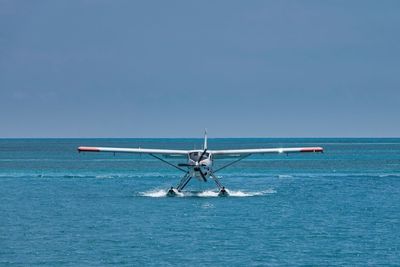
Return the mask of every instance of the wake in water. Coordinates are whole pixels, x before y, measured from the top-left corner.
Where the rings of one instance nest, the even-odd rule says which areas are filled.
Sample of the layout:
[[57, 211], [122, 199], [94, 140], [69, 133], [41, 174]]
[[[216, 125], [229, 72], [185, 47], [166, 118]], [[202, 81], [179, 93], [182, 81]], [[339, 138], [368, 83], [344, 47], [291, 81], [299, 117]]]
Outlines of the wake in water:
[[[177, 195], [174, 197], [205, 197], [203, 198], [212, 197], [218, 197], [218, 191], [208, 190], [204, 190], [206, 191], [187, 191], [177, 192]], [[276, 191], [272, 189], [263, 190], [263, 191], [250, 192], [230, 190], [227, 189], [228, 193], [229, 193], [229, 197], [246, 197], [263, 196], [268, 194], [272, 194], [276, 193]], [[157, 198], [164, 197], [168, 197], [167, 194], [168, 190], [158, 189], [154, 190], [139, 193], [140, 196]]]

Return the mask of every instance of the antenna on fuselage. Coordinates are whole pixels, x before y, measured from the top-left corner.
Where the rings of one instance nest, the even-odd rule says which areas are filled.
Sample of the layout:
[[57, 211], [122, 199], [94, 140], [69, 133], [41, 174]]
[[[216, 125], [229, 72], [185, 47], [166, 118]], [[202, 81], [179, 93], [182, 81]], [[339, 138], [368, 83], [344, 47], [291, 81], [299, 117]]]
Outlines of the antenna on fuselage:
[[204, 136], [204, 145], [203, 149], [206, 150], [207, 148], [207, 129], [205, 129]]

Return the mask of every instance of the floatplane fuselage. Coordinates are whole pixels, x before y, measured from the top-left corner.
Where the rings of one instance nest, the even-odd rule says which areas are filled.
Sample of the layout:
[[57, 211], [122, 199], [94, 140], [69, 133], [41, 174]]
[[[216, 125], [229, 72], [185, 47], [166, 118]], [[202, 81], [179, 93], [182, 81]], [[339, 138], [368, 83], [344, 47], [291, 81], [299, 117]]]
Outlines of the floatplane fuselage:
[[196, 178], [201, 181], [207, 181], [211, 174], [213, 162], [211, 158], [211, 154], [207, 152], [204, 152], [204, 150], [195, 150], [188, 153], [188, 163], [186, 164], [178, 164], [178, 166], [185, 167], [187, 167], [189, 172], [191, 176]]

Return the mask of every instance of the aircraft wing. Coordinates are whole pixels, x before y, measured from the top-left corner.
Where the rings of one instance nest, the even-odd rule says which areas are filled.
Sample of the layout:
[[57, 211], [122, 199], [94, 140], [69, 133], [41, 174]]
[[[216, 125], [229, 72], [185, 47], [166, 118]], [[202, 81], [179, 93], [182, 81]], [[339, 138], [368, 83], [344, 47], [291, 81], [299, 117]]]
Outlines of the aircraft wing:
[[323, 148], [321, 147], [300, 147], [298, 148], [267, 148], [249, 149], [245, 149], [223, 150], [207, 150], [212, 154], [214, 158], [225, 158], [240, 157], [255, 154], [262, 154], [275, 153], [279, 154], [286, 153], [284, 154], [291, 153], [316, 152], [323, 152]]
[[158, 149], [136, 148], [125, 148], [103, 147], [89, 147], [81, 146], [79, 147], [78, 148], [78, 152], [101, 152], [122, 153], [127, 153], [148, 154], [156, 154], [168, 157], [187, 157], [187, 156], [189, 152], [188, 150], [178, 150]]

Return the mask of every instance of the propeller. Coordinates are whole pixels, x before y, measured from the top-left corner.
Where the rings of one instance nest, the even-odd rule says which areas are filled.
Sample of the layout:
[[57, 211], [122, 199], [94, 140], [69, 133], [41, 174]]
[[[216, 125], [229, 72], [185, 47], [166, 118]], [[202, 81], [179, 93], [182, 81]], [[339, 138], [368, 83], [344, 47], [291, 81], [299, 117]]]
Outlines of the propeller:
[[[196, 164], [183, 163], [179, 163], [178, 166], [181, 167], [186, 167], [203, 166], [207, 166], [204, 164], [200, 164], [200, 162], [203, 158], [203, 157], [207, 151], [207, 147], [206, 150], [205, 148], [196, 162]], [[195, 171], [199, 171], [203, 179], [206, 180], [204, 173], [202, 172], [200, 167], [196, 167]]]
[[[198, 159], [197, 164], [198, 166], [200, 163], [200, 162], [205, 154], [207, 150], [207, 148], [205, 148], [201, 155]], [[199, 170], [200, 174], [205, 182], [207, 181], [205, 176], [200, 167], [198, 167], [198, 172]]]

